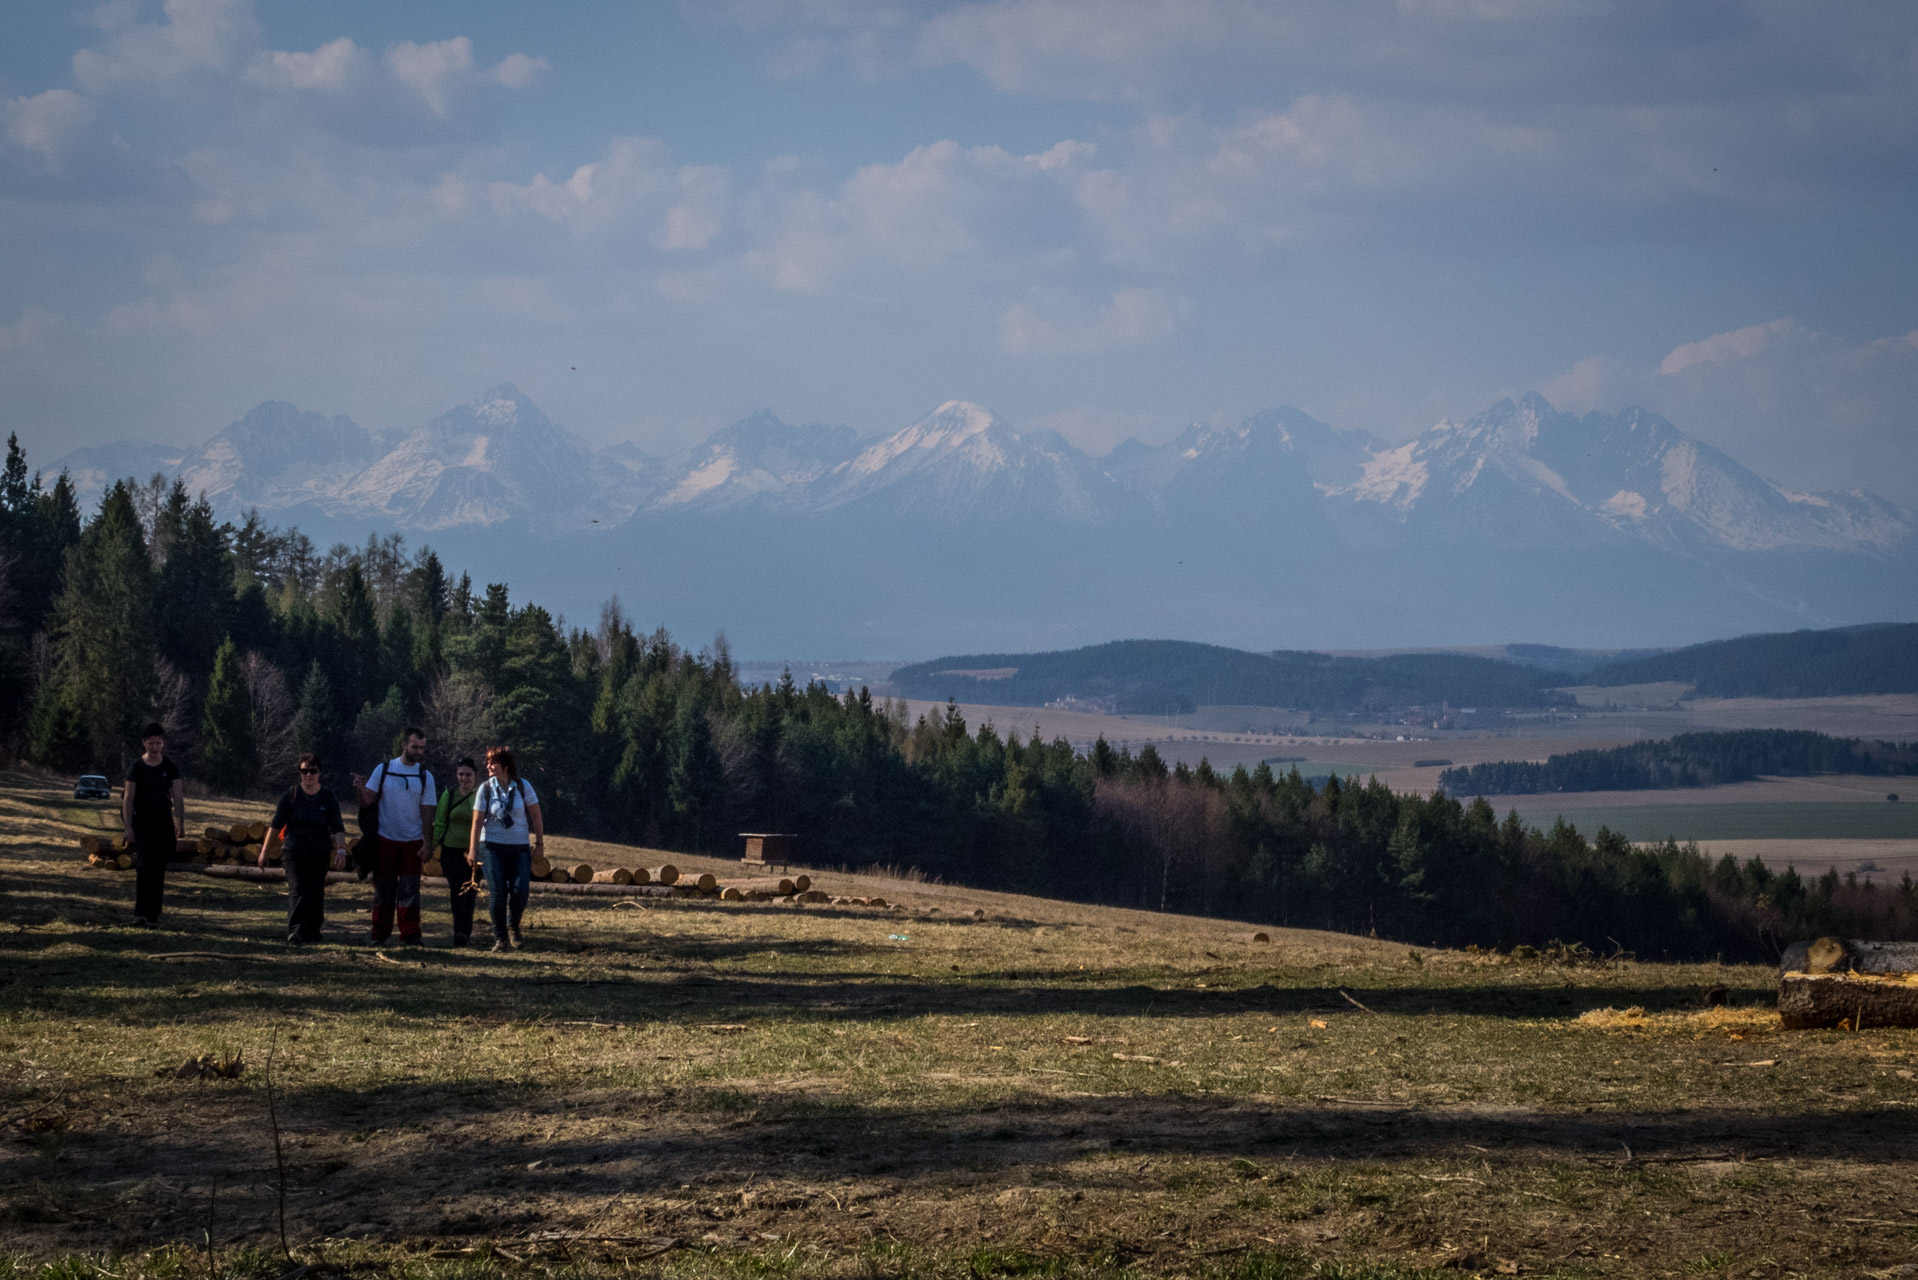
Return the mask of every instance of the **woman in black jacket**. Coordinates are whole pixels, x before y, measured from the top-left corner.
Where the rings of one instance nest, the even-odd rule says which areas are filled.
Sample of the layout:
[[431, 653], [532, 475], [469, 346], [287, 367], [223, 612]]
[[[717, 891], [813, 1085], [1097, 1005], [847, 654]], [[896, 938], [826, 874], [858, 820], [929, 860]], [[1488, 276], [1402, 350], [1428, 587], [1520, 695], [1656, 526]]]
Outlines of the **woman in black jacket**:
[[268, 837], [263, 841], [257, 863], [265, 869], [273, 831], [282, 834], [282, 862], [288, 879], [288, 944], [299, 945], [320, 941], [324, 910], [324, 894], [328, 869], [345, 870], [346, 860], [344, 826], [336, 796], [320, 783], [321, 761], [312, 753], [304, 753], [298, 759], [298, 784], [284, 792], [272, 816]]

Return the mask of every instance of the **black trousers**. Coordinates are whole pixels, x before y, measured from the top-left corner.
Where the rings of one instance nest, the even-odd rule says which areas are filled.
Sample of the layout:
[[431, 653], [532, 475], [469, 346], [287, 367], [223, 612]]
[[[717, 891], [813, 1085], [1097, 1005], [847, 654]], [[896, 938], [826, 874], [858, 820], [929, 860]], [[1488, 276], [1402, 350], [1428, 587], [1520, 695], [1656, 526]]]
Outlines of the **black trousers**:
[[297, 937], [303, 942], [321, 941], [324, 916], [324, 896], [332, 855], [330, 847], [322, 845], [316, 849], [284, 849], [282, 858], [288, 881], [288, 937]]
[[472, 866], [466, 849], [442, 845], [440, 853], [441, 866], [448, 880], [454, 936], [471, 937], [478, 889], [472, 882]]
[[136, 873], [134, 916], [149, 921], [158, 921], [162, 910], [167, 867], [176, 849], [175, 827], [169, 817], [162, 823], [144, 823], [134, 826], [134, 849]]

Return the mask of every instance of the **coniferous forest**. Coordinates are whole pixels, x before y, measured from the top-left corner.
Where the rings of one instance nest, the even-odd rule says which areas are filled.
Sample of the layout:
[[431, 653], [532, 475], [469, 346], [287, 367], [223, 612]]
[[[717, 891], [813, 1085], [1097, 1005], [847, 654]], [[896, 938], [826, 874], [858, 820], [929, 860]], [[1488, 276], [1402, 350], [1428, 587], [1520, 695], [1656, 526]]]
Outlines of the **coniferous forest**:
[[679, 850], [732, 853], [740, 830], [791, 830], [812, 865], [891, 866], [970, 885], [1121, 905], [1377, 934], [1417, 945], [1571, 945], [1657, 957], [1770, 957], [1785, 941], [1822, 932], [1886, 938], [1918, 936], [1918, 889], [1709, 860], [1692, 846], [1635, 847], [1614, 832], [1529, 828], [1485, 804], [1331, 779], [1316, 787], [1292, 771], [1168, 767], [1158, 754], [1009, 736], [966, 723], [955, 708], [912, 720], [900, 704], [793, 682], [742, 688], [723, 637], [697, 652], [637, 628], [613, 601], [590, 628], [568, 625], [499, 584], [476, 585], [425, 548], [410, 554], [397, 534], [321, 551], [296, 530], [225, 521], [176, 483], [121, 481], [83, 513], [66, 478], [35, 477], [11, 440], [0, 484], [0, 753], [55, 771], [120, 773], [136, 751], [139, 725], [157, 718], [188, 775], [221, 793], [267, 796], [288, 784], [297, 752], [318, 750], [335, 784], [391, 753], [403, 725], [423, 725], [435, 771], [494, 742], [510, 743], [543, 796], [550, 829]]

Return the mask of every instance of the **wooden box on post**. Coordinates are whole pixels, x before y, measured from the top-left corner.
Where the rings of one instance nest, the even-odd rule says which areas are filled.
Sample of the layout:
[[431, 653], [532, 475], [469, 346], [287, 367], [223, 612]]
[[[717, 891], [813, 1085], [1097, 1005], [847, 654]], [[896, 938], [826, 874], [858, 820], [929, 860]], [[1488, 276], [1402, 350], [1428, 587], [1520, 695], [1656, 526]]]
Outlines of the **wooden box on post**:
[[791, 865], [793, 835], [788, 833], [739, 833], [746, 844], [741, 864], [756, 869], [785, 869]]

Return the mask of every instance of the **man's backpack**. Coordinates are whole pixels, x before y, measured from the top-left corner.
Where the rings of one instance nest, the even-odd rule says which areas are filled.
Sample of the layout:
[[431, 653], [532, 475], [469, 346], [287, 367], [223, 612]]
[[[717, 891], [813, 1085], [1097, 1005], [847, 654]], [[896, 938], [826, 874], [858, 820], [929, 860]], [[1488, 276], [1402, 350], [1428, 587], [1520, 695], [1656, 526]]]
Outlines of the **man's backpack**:
[[380, 806], [390, 771], [385, 762], [379, 768], [382, 777], [373, 802], [360, 805], [357, 821], [361, 831], [361, 838], [353, 850], [351, 861], [358, 878], [363, 880], [373, 873], [376, 866], [379, 832]]

